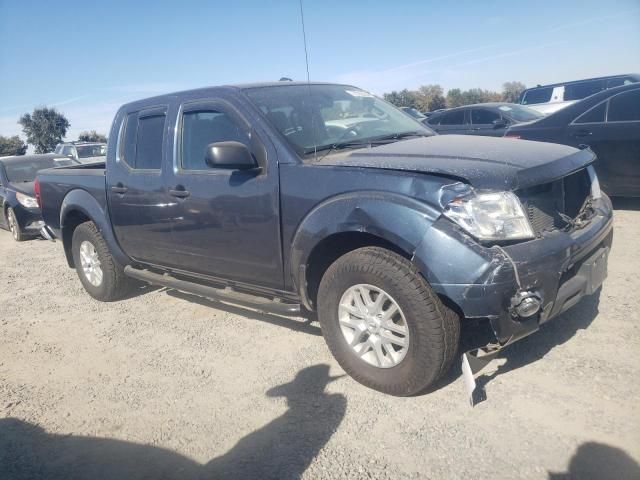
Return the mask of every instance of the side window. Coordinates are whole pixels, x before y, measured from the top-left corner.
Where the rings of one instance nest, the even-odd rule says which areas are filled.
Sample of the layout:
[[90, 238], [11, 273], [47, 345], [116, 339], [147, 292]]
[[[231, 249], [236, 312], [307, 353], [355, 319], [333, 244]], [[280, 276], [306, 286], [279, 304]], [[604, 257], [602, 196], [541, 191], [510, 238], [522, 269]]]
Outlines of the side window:
[[572, 84], [565, 86], [564, 100], [579, 100], [585, 98], [601, 91], [606, 88], [604, 80], [597, 80], [593, 81], [589, 81]]
[[136, 145], [136, 158], [134, 168], [138, 169], [155, 170], [160, 170], [162, 163], [162, 148], [165, 118], [165, 115], [152, 115], [138, 118], [138, 123]]
[[609, 108], [607, 118], [607, 122], [626, 121], [640, 121], [640, 89], [635, 90], [616, 95], [609, 100]]
[[552, 95], [553, 91], [553, 87], [544, 87], [540, 88], [536, 88], [529, 90], [525, 91], [524, 96], [522, 102], [523, 105], [546, 103], [550, 102]]
[[62, 154], [62, 145], [57, 145], [54, 151], [55, 154]]
[[184, 170], [205, 170], [209, 169], [205, 161], [206, 147], [212, 143], [224, 141], [237, 141], [249, 146], [249, 137], [246, 131], [235, 119], [225, 112], [213, 110], [200, 110], [185, 112], [182, 119], [181, 164]]
[[606, 107], [607, 103], [606, 101], [589, 110], [577, 118], [573, 123], [579, 124], [582, 123], [602, 123], [605, 121]]
[[465, 122], [465, 110], [458, 110], [456, 111], [448, 112], [443, 114], [440, 120], [439, 125], [463, 125]]
[[119, 153], [121, 159], [131, 167], [135, 167], [136, 140], [137, 134], [138, 113], [134, 112], [127, 115], [124, 128], [124, 134], [122, 139]]
[[501, 115], [495, 112], [489, 110], [483, 109], [471, 109], [471, 124], [492, 124], [495, 120], [499, 120], [501, 117]]

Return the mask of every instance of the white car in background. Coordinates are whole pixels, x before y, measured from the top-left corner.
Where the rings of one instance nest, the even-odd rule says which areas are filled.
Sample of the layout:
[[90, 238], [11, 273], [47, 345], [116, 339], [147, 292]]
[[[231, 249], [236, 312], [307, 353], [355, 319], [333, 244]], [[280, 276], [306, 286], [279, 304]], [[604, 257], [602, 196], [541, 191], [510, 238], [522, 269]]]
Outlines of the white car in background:
[[518, 103], [525, 105], [546, 115], [557, 111], [575, 102], [607, 89], [633, 83], [640, 82], [640, 74], [626, 74], [613, 76], [595, 78], [561, 83], [546, 85], [542, 85], [524, 90], [521, 95]]

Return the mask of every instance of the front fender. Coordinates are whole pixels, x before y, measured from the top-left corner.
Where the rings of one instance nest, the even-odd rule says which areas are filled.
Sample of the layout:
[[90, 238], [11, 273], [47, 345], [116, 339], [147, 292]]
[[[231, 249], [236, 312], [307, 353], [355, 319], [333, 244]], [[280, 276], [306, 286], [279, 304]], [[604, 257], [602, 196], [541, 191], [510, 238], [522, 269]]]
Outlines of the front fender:
[[338, 195], [325, 200], [308, 213], [298, 227], [293, 239], [289, 263], [289, 269], [297, 292], [304, 283], [302, 277], [312, 251], [323, 240], [334, 234], [349, 232], [364, 232], [386, 240], [412, 256], [428, 228], [441, 215], [441, 210], [429, 204], [404, 195], [377, 191], [358, 191]]
[[131, 264], [131, 260], [120, 247], [114, 235], [108, 212], [93, 195], [84, 190], [76, 189], [68, 193], [63, 200], [60, 210], [60, 227], [65, 251], [69, 265], [72, 266], [73, 262], [71, 255], [71, 244], [72, 230], [78, 225], [73, 219], [78, 213], [94, 222], [105, 240], [113, 257], [122, 265]]

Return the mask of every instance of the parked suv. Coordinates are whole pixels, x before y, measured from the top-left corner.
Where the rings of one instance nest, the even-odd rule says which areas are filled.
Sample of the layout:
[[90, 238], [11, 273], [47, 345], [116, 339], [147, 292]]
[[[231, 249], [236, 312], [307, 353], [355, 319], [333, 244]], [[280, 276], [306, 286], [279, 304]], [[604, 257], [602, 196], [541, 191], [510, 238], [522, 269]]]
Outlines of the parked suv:
[[106, 158], [107, 144], [95, 142], [79, 142], [67, 142], [58, 144], [55, 149], [54, 153], [65, 156], [77, 160], [82, 163], [104, 162]]
[[[612, 237], [612, 212], [610, 200], [600, 192], [593, 168], [594, 152], [561, 145], [486, 137], [438, 135], [393, 106], [354, 86], [282, 82], [198, 89], [129, 103], [118, 111], [110, 133], [106, 166], [97, 164], [46, 171], [39, 174], [39, 198], [47, 228], [62, 242], [69, 266], [75, 267], [86, 292], [101, 302], [121, 299], [134, 279], [285, 316], [316, 311], [327, 344], [341, 366], [357, 381], [391, 395], [414, 395], [445, 375], [458, 351], [461, 322], [474, 318], [489, 322], [497, 338], [485, 348], [493, 353], [530, 333], [600, 287], [606, 276], [607, 257]], [[246, 354], [255, 354], [248, 338]]]
[[529, 106], [545, 114], [553, 113], [575, 102], [607, 89], [638, 82], [640, 81], [640, 74], [626, 74], [573, 81], [546, 85], [542, 85], [524, 90], [521, 95], [519, 101], [520, 104]]

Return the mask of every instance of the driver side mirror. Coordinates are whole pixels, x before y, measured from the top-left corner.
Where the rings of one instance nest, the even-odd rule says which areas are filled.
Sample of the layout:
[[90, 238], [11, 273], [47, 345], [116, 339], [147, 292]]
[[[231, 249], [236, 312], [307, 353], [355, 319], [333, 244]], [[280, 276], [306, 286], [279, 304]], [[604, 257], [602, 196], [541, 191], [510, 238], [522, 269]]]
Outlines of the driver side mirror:
[[503, 128], [507, 126], [508, 124], [508, 122], [506, 120], [502, 119], [497, 119], [492, 122], [494, 128]]
[[206, 164], [211, 168], [224, 168], [242, 170], [247, 170], [257, 168], [258, 164], [245, 144], [235, 141], [223, 141], [209, 144], [206, 148], [205, 159]]

